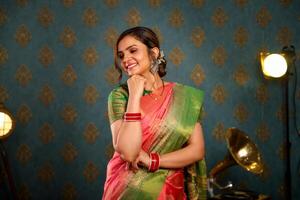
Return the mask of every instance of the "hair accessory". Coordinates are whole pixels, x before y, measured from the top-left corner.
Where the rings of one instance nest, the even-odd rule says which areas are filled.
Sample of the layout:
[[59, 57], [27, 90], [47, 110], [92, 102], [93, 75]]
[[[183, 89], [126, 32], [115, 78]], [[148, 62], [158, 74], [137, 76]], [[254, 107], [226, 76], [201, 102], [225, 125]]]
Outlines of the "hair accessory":
[[154, 153], [152, 151], [149, 155], [150, 157], [150, 161], [148, 169], [148, 171], [153, 172], [157, 171], [159, 169], [160, 163], [160, 158], [158, 153]]

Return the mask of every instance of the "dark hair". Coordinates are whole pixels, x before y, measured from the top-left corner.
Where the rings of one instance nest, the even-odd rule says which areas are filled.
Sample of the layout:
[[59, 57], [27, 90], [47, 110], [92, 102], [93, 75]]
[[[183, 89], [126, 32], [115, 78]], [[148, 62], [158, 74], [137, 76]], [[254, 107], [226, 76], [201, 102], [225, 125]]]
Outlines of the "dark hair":
[[[126, 36], [131, 36], [146, 45], [151, 56], [151, 49], [155, 47], [159, 48], [160, 50], [160, 46], [158, 38], [154, 31], [149, 28], [145, 27], [143, 27], [137, 26], [139, 27], [134, 27], [126, 30], [122, 33], [120, 35], [116, 43], [115, 50], [115, 66], [119, 73], [120, 73], [119, 80], [119, 82], [122, 78], [122, 71], [118, 63], [118, 54], [117, 56], [118, 46], [119, 42]], [[166, 75], [166, 66], [167, 62], [164, 57], [161, 59], [165, 60], [159, 64], [158, 69], [158, 73], [160, 77], [162, 77]], [[159, 58], [161, 55], [159, 51], [159, 53]]]

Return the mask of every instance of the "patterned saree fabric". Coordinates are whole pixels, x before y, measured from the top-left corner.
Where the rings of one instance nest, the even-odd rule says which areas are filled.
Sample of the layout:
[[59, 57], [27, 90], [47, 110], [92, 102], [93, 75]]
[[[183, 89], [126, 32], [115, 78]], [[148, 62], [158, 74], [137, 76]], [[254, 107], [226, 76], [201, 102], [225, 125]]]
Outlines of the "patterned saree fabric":
[[[195, 124], [199, 119], [203, 98], [203, 92], [195, 88], [176, 83], [171, 82], [160, 88], [153, 94], [144, 95], [141, 100], [142, 122], [141, 120], [142, 132], [142, 146], [143, 150], [149, 153], [156, 152], [161, 155], [178, 150], [184, 147], [193, 131]], [[188, 166], [183, 169], [160, 169], [153, 173], [141, 167], [136, 173], [126, 167], [127, 163], [121, 159], [119, 154], [115, 152], [107, 167], [107, 175], [104, 188], [103, 199], [108, 200], [122, 199], [127, 200], [141, 199], [145, 200], [182, 199], [206, 199], [206, 167], [204, 159]], [[108, 101], [109, 120], [111, 124], [117, 120], [122, 119], [125, 112], [128, 98], [128, 92], [121, 86], [112, 91], [109, 96]]]

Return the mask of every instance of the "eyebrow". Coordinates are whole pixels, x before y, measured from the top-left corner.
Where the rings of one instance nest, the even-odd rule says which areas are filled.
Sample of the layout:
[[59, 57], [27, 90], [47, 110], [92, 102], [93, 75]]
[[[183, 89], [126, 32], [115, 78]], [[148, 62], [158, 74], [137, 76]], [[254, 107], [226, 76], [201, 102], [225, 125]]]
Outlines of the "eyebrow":
[[[125, 50], [127, 50], [131, 48], [131, 47], [138, 46], [134, 44], [135, 45], [132, 45], [126, 48]], [[119, 51], [116, 53], [121, 53], [123, 51]]]

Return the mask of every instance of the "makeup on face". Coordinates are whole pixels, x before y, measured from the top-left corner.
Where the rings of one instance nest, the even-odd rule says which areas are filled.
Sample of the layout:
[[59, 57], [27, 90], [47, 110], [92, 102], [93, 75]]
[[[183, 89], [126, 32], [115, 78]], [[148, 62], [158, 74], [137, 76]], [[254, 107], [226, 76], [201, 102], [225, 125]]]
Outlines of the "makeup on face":
[[138, 74], [142, 74], [149, 70], [150, 66], [148, 51], [147, 47], [143, 43], [131, 36], [126, 36], [119, 42], [117, 55], [120, 61], [120, 63], [124, 71], [126, 71], [129, 75]]
[[[118, 56], [122, 63], [123, 69], [124, 67], [126, 71], [129, 70], [137, 65], [137, 63], [134, 59], [130, 59], [129, 57], [129, 59], [124, 61], [124, 59], [128, 59], [123, 57], [125, 57], [125, 56], [123, 52], [122, 51], [118, 51]], [[126, 51], [127, 51], [131, 54], [137, 53], [135, 52], [138, 51], [137, 47], [136, 45], [132, 45], [128, 47], [127, 46]]]

